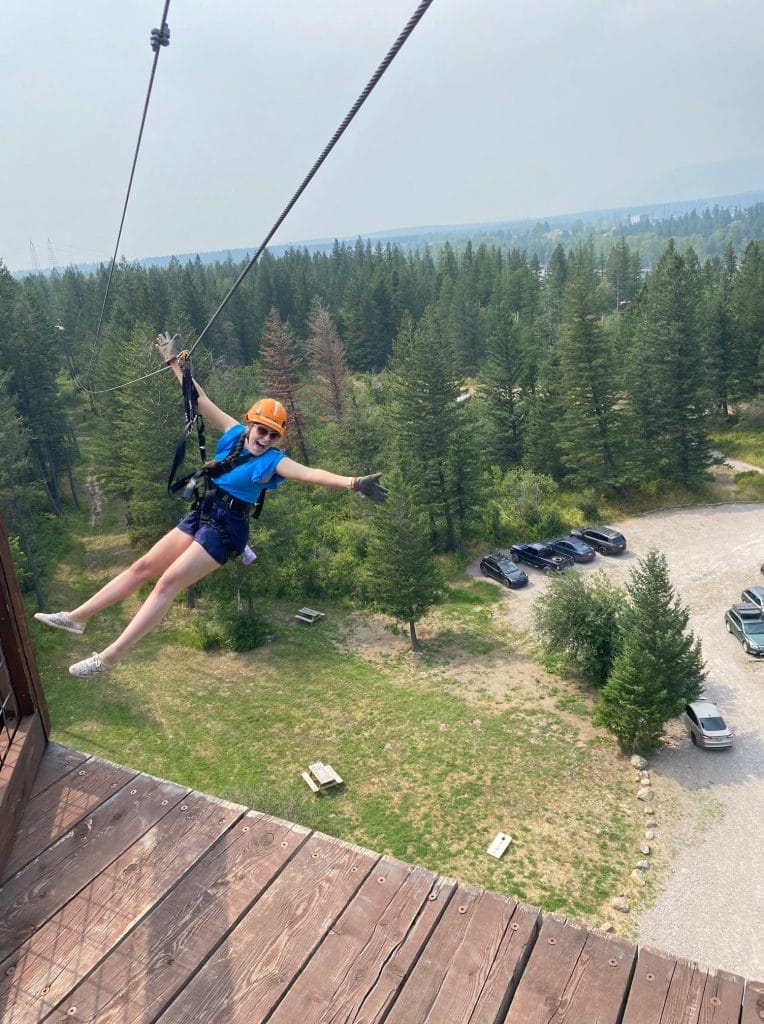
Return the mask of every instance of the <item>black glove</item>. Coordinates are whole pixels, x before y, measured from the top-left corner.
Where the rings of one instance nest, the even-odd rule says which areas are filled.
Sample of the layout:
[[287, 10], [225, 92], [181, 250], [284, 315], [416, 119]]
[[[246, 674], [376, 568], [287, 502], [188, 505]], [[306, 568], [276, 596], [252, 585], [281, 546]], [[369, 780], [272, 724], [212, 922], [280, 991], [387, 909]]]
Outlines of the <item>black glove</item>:
[[384, 503], [388, 497], [388, 490], [378, 482], [382, 473], [376, 473], [370, 475], [359, 477], [353, 479], [352, 488], [354, 490], [376, 503]]

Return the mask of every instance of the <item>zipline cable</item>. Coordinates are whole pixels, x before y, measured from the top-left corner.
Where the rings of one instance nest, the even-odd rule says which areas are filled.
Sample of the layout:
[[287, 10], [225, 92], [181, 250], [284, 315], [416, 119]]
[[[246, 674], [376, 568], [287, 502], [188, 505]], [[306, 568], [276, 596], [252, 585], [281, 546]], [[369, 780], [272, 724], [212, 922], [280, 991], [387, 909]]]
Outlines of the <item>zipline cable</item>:
[[[288, 203], [221, 302], [189, 351], [193, 351], [215, 322], [248, 273], [254, 266], [276, 232], [288, 215], [381, 78], [399, 52], [434, 0], [422, 0], [361, 93]], [[102, 394], [124, 388], [147, 379], [167, 369], [162, 367], [143, 376], [116, 386], [99, 391], [92, 391], [91, 394]]]
[[161, 47], [169, 45], [170, 32], [167, 23], [167, 17], [170, 0], [165, 0], [162, 17], [159, 29], [153, 29], [151, 33], [151, 45], [154, 55], [140, 125], [138, 137], [135, 149], [114, 250], [110, 265], [107, 283], [88, 370], [88, 377], [92, 368], [95, 352], [95, 347], [98, 341], [103, 320], [112, 279], [116, 263], [134, 178], [144, 130]]

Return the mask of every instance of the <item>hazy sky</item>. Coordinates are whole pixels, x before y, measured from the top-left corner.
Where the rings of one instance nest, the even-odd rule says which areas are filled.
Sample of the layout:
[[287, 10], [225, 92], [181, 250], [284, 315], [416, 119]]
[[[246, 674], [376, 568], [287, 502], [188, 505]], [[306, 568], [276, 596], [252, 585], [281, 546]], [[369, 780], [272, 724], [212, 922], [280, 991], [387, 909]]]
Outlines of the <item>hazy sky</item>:
[[[436, 0], [273, 242], [362, 234], [398, 227], [512, 219], [764, 188], [764, 58], [764, 3], [760, 0]], [[120, 252], [128, 258], [255, 246], [262, 240], [418, 4], [412, 0], [171, 0], [168, 17], [173, 40], [161, 55]], [[153, 57], [148, 34], [161, 20], [163, 0], [2, 0], [0, 7], [0, 80], [3, 84], [0, 178], [0, 257], [10, 269], [31, 267], [30, 241], [46, 270], [51, 249], [57, 264], [111, 259]]]

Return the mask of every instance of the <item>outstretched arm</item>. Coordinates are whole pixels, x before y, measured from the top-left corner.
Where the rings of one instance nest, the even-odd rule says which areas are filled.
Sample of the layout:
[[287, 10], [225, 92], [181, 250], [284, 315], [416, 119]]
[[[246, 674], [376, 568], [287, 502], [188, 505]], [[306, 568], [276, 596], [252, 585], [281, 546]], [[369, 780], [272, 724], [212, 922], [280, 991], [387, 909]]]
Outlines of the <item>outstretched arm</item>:
[[379, 484], [380, 473], [362, 477], [342, 476], [323, 469], [305, 466], [285, 456], [278, 464], [276, 472], [285, 479], [294, 480], [321, 486], [332, 488], [353, 490], [367, 497], [378, 504], [387, 500], [387, 490]]
[[[236, 425], [239, 421], [218, 407], [206, 394], [194, 378], [194, 384], [198, 395], [197, 404], [199, 412], [204, 419], [224, 433], [232, 426]], [[178, 335], [170, 337], [169, 333], [157, 336], [156, 345], [164, 360], [178, 380], [182, 382], [182, 370], [175, 347], [175, 342], [180, 339]]]

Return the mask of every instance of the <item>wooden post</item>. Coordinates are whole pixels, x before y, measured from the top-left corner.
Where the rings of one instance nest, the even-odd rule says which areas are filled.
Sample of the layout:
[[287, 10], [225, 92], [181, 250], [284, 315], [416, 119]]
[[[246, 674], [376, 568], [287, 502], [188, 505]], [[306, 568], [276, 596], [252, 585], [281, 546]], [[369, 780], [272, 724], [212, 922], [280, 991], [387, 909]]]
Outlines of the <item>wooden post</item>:
[[46, 738], [50, 735], [50, 717], [39, 674], [7, 536], [4, 519], [0, 513], [0, 644], [21, 715], [31, 715], [38, 711]]

